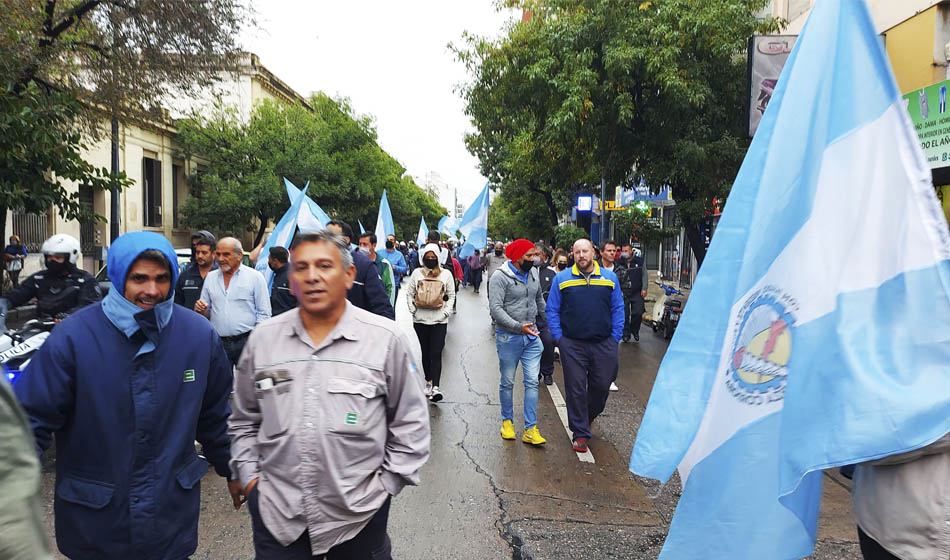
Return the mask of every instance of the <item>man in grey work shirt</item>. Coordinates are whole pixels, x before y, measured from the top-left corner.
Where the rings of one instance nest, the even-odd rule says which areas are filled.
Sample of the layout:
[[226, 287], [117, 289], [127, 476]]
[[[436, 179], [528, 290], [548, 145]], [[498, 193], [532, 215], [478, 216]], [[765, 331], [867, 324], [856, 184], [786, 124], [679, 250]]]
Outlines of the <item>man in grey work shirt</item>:
[[237, 366], [229, 427], [233, 470], [244, 485], [252, 520], [256, 558], [308, 559], [315, 557], [358, 559], [390, 559], [390, 543], [386, 532], [390, 501], [406, 484], [419, 484], [418, 472], [429, 456], [429, 422], [423, 380], [410, 354], [408, 341], [395, 322], [356, 307], [345, 299], [356, 274], [351, 255], [342, 239], [327, 230], [299, 235], [291, 249], [290, 279], [299, 307], [266, 321], [255, 329]]
[[215, 251], [218, 269], [208, 273], [201, 291], [201, 298], [195, 303], [195, 310], [210, 318], [211, 322], [221, 339], [232, 366], [236, 365], [240, 357], [251, 330], [259, 323], [271, 316], [271, 308], [267, 284], [262, 274], [256, 270], [241, 264], [243, 256], [243, 249], [240, 241], [232, 237], [227, 237], [218, 241]]

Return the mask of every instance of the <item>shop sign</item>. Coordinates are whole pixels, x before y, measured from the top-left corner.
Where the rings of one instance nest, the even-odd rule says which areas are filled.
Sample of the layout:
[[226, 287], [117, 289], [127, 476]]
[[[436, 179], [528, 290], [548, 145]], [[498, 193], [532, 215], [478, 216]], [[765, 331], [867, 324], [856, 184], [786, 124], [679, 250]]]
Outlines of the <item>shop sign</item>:
[[943, 81], [919, 90], [914, 91], [903, 96], [904, 103], [916, 131], [930, 169], [950, 167], [950, 114], [947, 110], [947, 91], [950, 86], [950, 81]]

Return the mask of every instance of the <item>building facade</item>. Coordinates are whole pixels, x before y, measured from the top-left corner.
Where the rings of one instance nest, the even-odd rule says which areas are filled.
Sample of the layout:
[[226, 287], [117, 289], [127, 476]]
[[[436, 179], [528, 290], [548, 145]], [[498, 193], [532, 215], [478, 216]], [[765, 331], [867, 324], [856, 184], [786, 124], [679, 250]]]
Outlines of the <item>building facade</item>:
[[[119, 194], [119, 233], [141, 230], [155, 231], [167, 237], [175, 247], [188, 247], [191, 232], [183, 227], [179, 208], [189, 193], [187, 179], [201, 164], [200, 158], [182, 160], [176, 140], [177, 132], [174, 119], [185, 117], [197, 111], [206, 112], [225, 107], [234, 108], [241, 119], [248, 120], [256, 104], [268, 99], [309, 106], [306, 99], [264, 67], [256, 55], [244, 54], [237, 72], [222, 75], [220, 81], [198, 96], [190, 97], [179, 95], [167, 101], [162, 115], [148, 122], [119, 124], [119, 167], [133, 183]], [[109, 221], [84, 223], [66, 220], [52, 207], [44, 215], [29, 215], [11, 211], [8, 217], [4, 240], [13, 234], [18, 234], [30, 253], [23, 275], [38, 271], [43, 263], [38, 253], [43, 240], [56, 233], [66, 233], [79, 239], [83, 249], [80, 267], [94, 274], [101, 266], [105, 248], [109, 243]], [[81, 202], [101, 216], [110, 217], [112, 200], [111, 193], [86, 191], [75, 186]], [[96, 167], [111, 168], [111, 139], [107, 133], [104, 139], [90, 144], [83, 158]], [[104, 130], [109, 130], [109, 121], [103, 121]]]

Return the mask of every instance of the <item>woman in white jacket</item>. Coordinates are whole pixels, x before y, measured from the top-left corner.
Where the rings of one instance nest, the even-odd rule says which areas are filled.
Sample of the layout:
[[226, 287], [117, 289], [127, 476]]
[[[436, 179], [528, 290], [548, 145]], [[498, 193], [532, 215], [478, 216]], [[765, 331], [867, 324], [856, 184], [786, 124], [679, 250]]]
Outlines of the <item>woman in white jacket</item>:
[[442, 365], [442, 355], [447, 329], [447, 325], [456, 296], [453, 273], [439, 265], [441, 250], [436, 243], [428, 243], [419, 253], [421, 267], [415, 269], [404, 285], [409, 309], [412, 315], [414, 328], [421, 346], [423, 369], [426, 381], [426, 394], [431, 402], [440, 402], [443, 396], [439, 388]]

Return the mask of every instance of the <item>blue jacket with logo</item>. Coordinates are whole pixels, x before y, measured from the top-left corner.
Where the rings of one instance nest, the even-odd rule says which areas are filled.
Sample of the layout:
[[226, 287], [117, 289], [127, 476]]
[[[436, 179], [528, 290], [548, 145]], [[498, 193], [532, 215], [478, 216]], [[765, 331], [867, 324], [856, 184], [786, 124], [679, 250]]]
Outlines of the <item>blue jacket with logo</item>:
[[108, 254], [108, 272], [114, 286], [105, 300], [73, 314], [55, 328], [15, 385], [15, 392], [28, 415], [40, 454], [56, 439], [55, 523], [58, 549], [73, 560], [112, 558], [158, 559], [185, 558], [196, 550], [201, 478], [208, 472], [208, 463], [197, 455], [193, 441], [201, 442], [204, 454], [221, 476], [229, 476], [229, 441], [226, 431], [232, 378], [231, 369], [219, 337], [205, 318], [173, 303], [173, 295], [151, 310], [141, 310], [123, 297], [126, 273], [135, 259], [146, 249], [159, 249], [172, 264], [172, 287], [179, 272], [174, 251], [167, 240], [151, 232], [133, 232], [116, 239]]
[[599, 342], [610, 336], [619, 342], [622, 336], [624, 323], [623, 297], [617, 276], [611, 271], [602, 269], [595, 260], [593, 270], [590, 275], [585, 277], [579, 270], [576, 264], [571, 268], [560, 271], [554, 278], [546, 304], [546, 316], [552, 337], [556, 342], [563, 336], [577, 340]]

